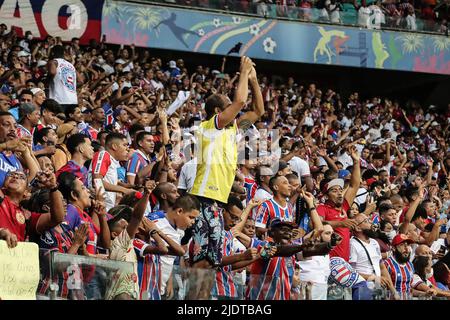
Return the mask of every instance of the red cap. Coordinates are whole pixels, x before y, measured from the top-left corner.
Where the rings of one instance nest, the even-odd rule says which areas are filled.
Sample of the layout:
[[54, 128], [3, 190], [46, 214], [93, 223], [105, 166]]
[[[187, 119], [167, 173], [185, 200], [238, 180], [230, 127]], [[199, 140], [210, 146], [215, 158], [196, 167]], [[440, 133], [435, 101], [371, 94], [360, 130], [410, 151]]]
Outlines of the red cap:
[[370, 178], [366, 180], [366, 182], [369, 188], [371, 185], [371, 184], [375, 182], [376, 181], [378, 180], [374, 178]]
[[143, 194], [140, 192], [136, 192], [135, 194], [135, 198], [139, 200], [143, 198]]
[[414, 243], [414, 241], [406, 236], [407, 235], [402, 234], [398, 234], [393, 238], [392, 243], [393, 244], [391, 245], [396, 246], [404, 242], [408, 242], [410, 244]]

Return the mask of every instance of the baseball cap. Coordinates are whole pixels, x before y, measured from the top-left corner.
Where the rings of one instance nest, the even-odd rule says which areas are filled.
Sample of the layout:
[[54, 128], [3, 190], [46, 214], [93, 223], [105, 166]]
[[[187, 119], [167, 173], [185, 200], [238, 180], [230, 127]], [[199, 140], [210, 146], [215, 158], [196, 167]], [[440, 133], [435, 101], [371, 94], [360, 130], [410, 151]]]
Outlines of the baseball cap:
[[439, 123], [435, 121], [434, 120], [431, 124], [432, 128], [434, 126], [439, 126]]
[[331, 188], [335, 186], [340, 186], [338, 187], [344, 188], [344, 181], [345, 180], [337, 178], [339, 179], [333, 179], [326, 184], [324, 186], [324, 193], [327, 193]]
[[34, 105], [33, 105], [29, 103], [22, 103], [19, 107], [19, 122], [20, 122], [28, 115], [32, 113], [35, 109]]
[[33, 95], [33, 96], [40, 92], [44, 92], [42, 89], [38, 88], [32, 88], [31, 91]]
[[270, 223], [269, 228], [271, 229], [283, 226], [289, 226], [293, 228], [296, 226], [295, 223], [287, 221], [284, 221], [278, 218], [274, 218]]
[[273, 176], [274, 174], [271, 168], [266, 166], [261, 166], [260, 169], [260, 176]]
[[172, 68], [176, 68], [176, 62], [174, 60], [170, 60], [172, 61], [169, 61], [169, 67]]
[[393, 238], [392, 242], [392, 246], [396, 246], [402, 243], [407, 242], [409, 244], [415, 243], [414, 242], [414, 241], [406, 236], [407, 235], [402, 234], [398, 234]]
[[68, 134], [73, 131], [73, 130], [76, 126], [72, 123], [64, 123], [58, 127], [56, 132], [58, 137], [58, 139], [57, 143], [59, 144], [63, 144], [65, 139], [67, 135]]
[[431, 153], [436, 151], [440, 151], [438, 150], [440, 149], [435, 146], [432, 146], [431, 148], [430, 146], [429, 152]]
[[339, 170], [338, 174], [338, 178], [340, 179], [344, 179], [350, 175], [351, 174], [349, 170]]
[[26, 57], [30, 55], [31, 54], [23, 50], [19, 52], [17, 56], [20, 57]]
[[47, 65], [47, 61], [43, 60], [39, 60], [37, 63], [37, 67], [39, 68]]

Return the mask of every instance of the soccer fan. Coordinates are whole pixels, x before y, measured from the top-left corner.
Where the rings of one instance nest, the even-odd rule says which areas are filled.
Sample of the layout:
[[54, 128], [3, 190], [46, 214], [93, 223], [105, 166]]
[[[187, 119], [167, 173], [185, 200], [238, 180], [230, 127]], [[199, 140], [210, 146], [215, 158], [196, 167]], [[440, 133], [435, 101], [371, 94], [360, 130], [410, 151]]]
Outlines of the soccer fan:
[[287, 199], [291, 194], [291, 186], [288, 181], [284, 176], [273, 176], [269, 182], [269, 186], [273, 193], [274, 197], [272, 199], [264, 201], [259, 207], [255, 219], [255, 224], [258, 235], [264, 234], [267, 230], [266, 226], [271, 223], [269, 222], [277, 217], [283, 221], [294, 222], [294, 214], [292, 206]]
[[[200, 132], [199, 143], [202, 148], [197, 156], [203, 159], [198, 159], [197, 174], [190, 194], [200, 197], [201, 207], [201, 213], [195, 225], [193, 232], [193, 239], [201, 248], [193, 258], [193, 267], [207, 267], [220, 265], [222, 258], [222, 237], [223, 227], [221, 221], [221, 213], [215, 202], [226, 203], [234, 180], [237, 163], [237, 144], [229, 141], [235, 141], [238, 127], [244, 130], [249, 128], [264, 112], [264, 107], [255, 69], [251, 60], [247, 57], [242, 57], [241, 62], [239, 82], [233, 103], [227, 96], [215, 94], [207, 98], [205, 106], [206, 114], [206, 120], [200, 124]], [[255, 100], [255, 110], [247, 112], [236, 120], [236, 116], [244, 108], [248, 95], [248, 87], [249, 81]], [[214, 141], [209, 138], [211, 132], [216, 132]], [[212, 152], [204, 153], [209, 147], [213, 148]], [[212, 228], [207, 227], [206, 221], [209, 221]]]
[[55, 173], [57, 177], [63, 172], [71, 172], [81, 180], [86, 187], [88, 186], [88, 171], [85, 165], [86, 161], [93, 159], [94, 152], [91, 141], [88, 137], [81, 133], [77, 133], [69, 137], [66, 144], [68, 150], [71, 155], [71, 159]]
[[355, 219], [348, 219], [348, 211], [358, 191], [361, 177], [360, 174], [359, 155], [354, 147], [351, 150], [351, 156], [354, 163], [352, 173], [351, 182], [345, 193], [343, 193], [344, 181], [341, 179], [334, 179], [325, 184], [325, 189], [324, 191], [327, 197], [327, 202], [318, 206], [317, 209], [318, 214], [321, 216], [323, 221], [327, 221], [332, 226], [336, 233], [342, 237], [342, 241], [330, 254], [331, 257], [338, 256], [347, 261], [349, 260], [350, 250], [350, 229], [355, 227], [356, 223]]
[[392, 241], [393, 251], [393, 255], [387, 259], [383, 261], [390, 276], [393, 284], [397, 293], [400, 297], [400, 299], [405, 300], [410, 299], [412, 294], [412, 284], [414, 273], [414, 269], [413, 265], [410, 261], [411, 249], [410, 244], [414, 242], [403, 234], [397, 234]]
[[153, 137], [150, 133], [145, 131], [140, 131], [142, 132], [137, 133], [135, 140], [136, 147], [136, 151], [132, 154], [131, 158], [128, 162], [127, 171], [127, 182], [132, 185], [135, 185], [136, 176], [144, 167], [149, 166], [152, 161], [152, 157], [151, 155], [154, 151], [154, 145]]
[[[92, 160], [89, 170], [89, 186], [93, 186], [97, 188], [101, 187], [101, 183], [106, 191], [105, 196], [106, 211], [108, 211], [116, 205], [116, 193], [120, 193], [125, 194], [133, 192], [135, 190], [125, 187], [118, 179], [118, 168], [121, 166], [119, 162], [128, 160], [129, 147], [125, 135], [118, 133], [111, 133], [107, 135], [105, 143], [105, 150], [95, 153]], [[99, 178], [98, 182], [94, 181]]]
[[367, 216], [363, 214], [359, 214], [355, 217], [356, 225], [353, 232], [353, 236], [350, 241], [350, 257], [349, 262], [356, 271], [366, 280], [365, 285], [367, 285], [372, 281], [373, 287], [371, 288], [359, 286], [353, 288], [353, 300], [359, 300], [372, 299], [373, 292], [373, 288], [380, 285], [390, 290], [395, 295], [395, 290], [390, 277], [383, 262], [380, 247], [378, 243], [375, 239], [377, 235], [372, 224]]
[[183, 238], [185, 230], [192, 227], [199, 214], [199, 204], [197, 198], [187, 195], [175, 199], [177, 200], [165, 211], [160, 210], [147, 215], [147, 219], [153, 222], [158, 229], [178, 245], [172, 245], [173, 249], [168, 251], [168, 255], [161, 256], [160, 260], [161, 264], [161, 274], [160, 291], [161, 295], [168, 295], [166, 291], [167, 282], [171, 276], [173, 267], [176, 257], [184, 255], [184, 250], [181, 246], [181, 239]]
[[67, 105], [78, 105], [77, 86], [77, 75], [75, 67], [68, 61], [64, 59], [64, 47], [61, 45], [56, 45], [51, 49], [50, 60], [47, 65], [48, 73], [51, 78], [49, 89], [49, 98], [59, 102], [64, 112]]

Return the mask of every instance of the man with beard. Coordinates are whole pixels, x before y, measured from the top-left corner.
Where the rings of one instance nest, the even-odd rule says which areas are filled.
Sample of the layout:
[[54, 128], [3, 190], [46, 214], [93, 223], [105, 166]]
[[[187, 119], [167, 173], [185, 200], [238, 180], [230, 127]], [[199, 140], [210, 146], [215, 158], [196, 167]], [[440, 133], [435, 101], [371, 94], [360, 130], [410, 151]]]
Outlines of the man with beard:
[[412, 264], [410, 261], [411, 249], [410, 244], [414, 242], [404, 234], [397, 234], [392, 241], [393, 251], [393, 255], [384, 261], [384, 263], [390, 275], [392, 282], [395, 287], [396, 292], [400, 295], [401, 299], [409, 299], [411, 296], [412, 285], [414, 273], [414, 269]]
[[334, 179], [325, 184], [324, 188], [324, 192], [327, 197], [326, 203], [322, 204], [317, 207], [317, 211], [323, 221], [327, 221], [332, 226], [336, 233], [342, 237], [342, 242], [334, 250], [330, 252], [330, 257], [338, 256], [347, 261], [349, 260], [350, 252], [350, 229], [354, 228], [356, 224], [355, 219], [349, 219], [347, 214], [359, 188], [361, 178], [360, 167], [360, 157], [354, 145], [350, 150], [354, 165], [353, 166], [350, 184], [345, 194], [343, 193], [344, 181], [341, 179]]
[[367, 282], [372, 282], [379, 284], [388, 289], [395, 295], [396, 292], [389, 275], [382, 261], [381, 249], [376, 239], [378, 234], [373, 228], [374, 226], [365, 214], [360, 214], [355, 217], [357, 223], [354, 229], [353, 236], [350, 241], [350, 257], [349, 262], [362, 277], [367, 281], [353, 287], [353, 300], [361, 300], [372, 299], [372, 291], [367, 287]]

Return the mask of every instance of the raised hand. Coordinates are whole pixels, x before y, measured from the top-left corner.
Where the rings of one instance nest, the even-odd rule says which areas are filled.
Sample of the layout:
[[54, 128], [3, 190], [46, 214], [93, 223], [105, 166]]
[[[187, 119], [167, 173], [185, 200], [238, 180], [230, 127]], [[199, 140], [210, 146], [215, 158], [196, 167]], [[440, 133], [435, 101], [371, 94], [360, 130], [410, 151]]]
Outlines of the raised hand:
[[247, 207], [254, 208], [259, 206], [263, 201], [264, 200], [259, 200], [252, 198], [254, 199], [251, 199], [247, 205]]
[[82, 246], [85, 242], [88, 235], [89, 227], [87, 223], [81, 223], [79, 227], [75, 229], [73, 241], [76, 244], [80, 246]]

